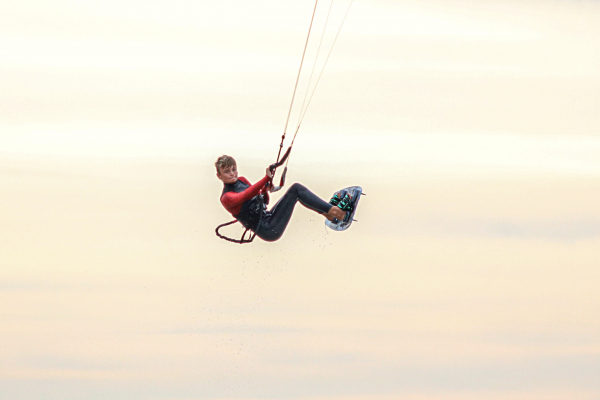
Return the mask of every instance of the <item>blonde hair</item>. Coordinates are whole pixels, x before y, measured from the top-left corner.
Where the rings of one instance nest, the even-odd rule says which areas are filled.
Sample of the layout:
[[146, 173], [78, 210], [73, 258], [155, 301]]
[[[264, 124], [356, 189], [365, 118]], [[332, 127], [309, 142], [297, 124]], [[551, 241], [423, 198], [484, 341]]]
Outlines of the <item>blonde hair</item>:
[[231, 167], [236, 166], [236, 162], [234, 158], [230, 156], [226, 155], [223, 155], [219, 157], [215, 163], [215, 166], [217, 170], [217, 173], [220, 173], [223, 168]]

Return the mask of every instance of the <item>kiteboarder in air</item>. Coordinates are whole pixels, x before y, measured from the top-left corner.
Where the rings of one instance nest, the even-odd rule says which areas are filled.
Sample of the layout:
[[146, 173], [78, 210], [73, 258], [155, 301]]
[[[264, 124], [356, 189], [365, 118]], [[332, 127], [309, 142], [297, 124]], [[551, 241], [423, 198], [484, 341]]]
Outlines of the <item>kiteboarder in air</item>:
[[[252, 185], [246, 178], [238, 175], [237, 165], [235, 159], [226, 155], [217, 158], [215, 165], [217, 172], [217, 177], [223, 182], [224, 186], [220, 200], [225, 209], [229, 212], [246, 228], [265, 241], [276, 241], [282, 236], [290, 220], [296, 202], [300, 202], [305, 207], [323, 215], [327, 219], [326, 224], [334, 230], [346, 230], [350, 225], [362, 190], [356, 186], [335, 193], [333, 197], [329, 203], [323, 200], [299, 183], [293, 184], [275, 205], [269, 210], [265, 209], [269, 199], [269, 192], [274, 189], [272, 182], [274, 170], [273, 166], [267, 168], [265, 176], [260, 180]], [[245, 243], [249, 241], [231, 239], [221, 236], [217, 229], [217, 234], [224, 239], [239, 243]]]
[[[276, 168], [282, 166], [288, 157], [315, 90], [350, 8], [350, 2], [326, 59], [309, 96], [313, 74], [321, 46], [320, 41], [306, 90], [294, 135], [287, 152], [281, 156], [291, 115], [298, 86], [317, 8], [318, 0], [316, 0], [300, 65], [276, 162], [267, 168], [265, 176], [253, 185], [243, 177], [238, 177], [237, 164], [231, 156], [222, 155], [216, 162], [217, 176], [225, 185], [220, 199], [225, 209], [234, 216], [235, 220], [219, 225], [216, 229], [216, 233], [220, 238], [237, 243], [249, 243], [257, 236], [266, 241], [276, 241], [282, 236], [291, 218], [296, 202], [324, 216], [326, 226], [337, 231], [345, 230], [351, 225], [362, 191], [359, 186], [353, 186], [336, 192], [328, 204], [301, 184], [295, 183], [269, 211], [266, 206], [269, 201], [269, 192], [274, 192], [284, 186], [287, 164], [281, 178], [279, 186], [273, 186], [272, 181]], [[246, 229], [240, 240], [229, 238], [219, 233], [219, 229], [239, 221]], [[325, 34], [329, 13], [322, 32], [321, 42]], [[253, 232], [247, 240], [245, 236], [249, 231]]]

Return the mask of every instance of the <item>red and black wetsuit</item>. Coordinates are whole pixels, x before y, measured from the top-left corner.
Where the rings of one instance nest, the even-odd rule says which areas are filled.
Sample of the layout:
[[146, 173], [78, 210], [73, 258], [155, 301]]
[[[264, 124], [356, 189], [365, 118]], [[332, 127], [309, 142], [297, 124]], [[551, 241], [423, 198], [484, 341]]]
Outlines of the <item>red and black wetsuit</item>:
[[301, 184], [296, 183], [292, 185], [281, 199], [268, 212], [264, 206], [265, 202], [262, 196], [269, 196], [264, 189], [269, 179], [266, 175], [265, 177], [252, 186], [244, 177], [240, 177], [234, 184], [225, 184], [221, 198], [221, 203], [243, 226], [255, 232], [257, 236], [266, 241], [275, 241], [282, 236], [289, 222], [295, 205], [298, 201], [307, 208], [319, 213], [327, 213], [332, 206], [314, 194]]

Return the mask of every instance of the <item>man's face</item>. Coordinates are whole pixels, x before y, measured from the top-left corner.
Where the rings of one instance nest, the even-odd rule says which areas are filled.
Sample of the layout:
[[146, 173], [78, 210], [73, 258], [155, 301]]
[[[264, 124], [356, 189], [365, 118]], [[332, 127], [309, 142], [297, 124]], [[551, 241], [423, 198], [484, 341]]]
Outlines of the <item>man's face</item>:
[[231, 184], [236, 182], [238, 178], [238, 175], [237, 166], [235, 165], [229, 167], [219, 168], [219, 172], [217, 172], [217, 176], [223, 183], [227, 184]]

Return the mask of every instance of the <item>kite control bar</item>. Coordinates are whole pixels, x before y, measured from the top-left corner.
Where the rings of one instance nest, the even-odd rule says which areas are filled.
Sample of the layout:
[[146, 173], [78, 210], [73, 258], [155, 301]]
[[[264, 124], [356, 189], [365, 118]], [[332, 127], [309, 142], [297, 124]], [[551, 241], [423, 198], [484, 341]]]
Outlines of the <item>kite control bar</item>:
[[269, 168], [272, 171], [270, 172], [275, 172], [276, 168], [277, 168], [284, 164], [287, 159], [288, 158], [291, 151], [291, 147], [289, 147], [280, 160], [270, 165]]
[[[279, 161], [270, 165], [269, 168], [272, 173], [274, 173], [277, 168], [283, 165], [289, 156], [291, 151], [292, 147], [290, 146]], [[281, 189], [284, 185], [287, 172], [287, 166], [286, 166], [281, 176], [279, 186], [274, 187], [271, 191], [271, 192], [275, 192]]]

